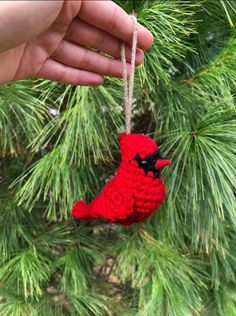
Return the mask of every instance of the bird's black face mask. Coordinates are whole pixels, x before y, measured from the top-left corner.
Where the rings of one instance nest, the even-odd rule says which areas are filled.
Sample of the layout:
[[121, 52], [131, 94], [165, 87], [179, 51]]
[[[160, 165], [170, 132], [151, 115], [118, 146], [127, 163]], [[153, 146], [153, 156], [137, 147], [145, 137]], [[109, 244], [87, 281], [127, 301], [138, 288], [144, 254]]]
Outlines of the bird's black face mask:
[[154, 151], [154, 153], [149, 155], [142, 159], [139, 154], [136, 155], [134, 159], [138, 162], [138, 166], [143, 169], [146, 175], [147, 175], [149, 171], [153, 172], [154, 176], [154, 178], [158, 178], [160, 176], [161, 172], [161, 170], [156, 168], [156, 164], [157, 160], [162, 159], [163, 159], [159, 150], [160, 149], [158, 149]]

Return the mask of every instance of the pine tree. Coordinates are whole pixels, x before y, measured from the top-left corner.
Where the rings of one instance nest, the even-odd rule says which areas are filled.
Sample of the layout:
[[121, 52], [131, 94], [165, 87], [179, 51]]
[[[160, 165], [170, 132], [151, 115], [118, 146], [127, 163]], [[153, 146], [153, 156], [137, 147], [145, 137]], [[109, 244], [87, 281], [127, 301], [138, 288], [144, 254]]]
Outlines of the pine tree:
[[135, 12], [140, 22], [152, 31], [156, 42], [147, 54], [144, 64], [136, 71], [135, 96], [133, 107], [133, 132], [148, 134], [159, 142], [162, 154], [172, 160], [172, 165], [164, 170], [163, 177], [167, 187], [166, 201], [154, 216], [142, 223], [126, 228], [103, 221], [85, 223], [75, 221], [70, 214], [73, 203], [80, 198], [92, 200], [117, 169], [120, 160], [117, 136], [123, 129], [122, 84], [120, 80], [107, 78], [104, 85], [98, 88], [68, 86], [44, 80], [26, 80], [0, 86], [0, 202], [0, 316], [100, 316], [112, 315], [133, 316], [236, 316], [236, 230], [235, 185], [236, 123], [235, 99], [236, 93], [236, 2], [232, 0], [153, 0], [125, 1], [119, 0], [119, 4], [128, 12]]

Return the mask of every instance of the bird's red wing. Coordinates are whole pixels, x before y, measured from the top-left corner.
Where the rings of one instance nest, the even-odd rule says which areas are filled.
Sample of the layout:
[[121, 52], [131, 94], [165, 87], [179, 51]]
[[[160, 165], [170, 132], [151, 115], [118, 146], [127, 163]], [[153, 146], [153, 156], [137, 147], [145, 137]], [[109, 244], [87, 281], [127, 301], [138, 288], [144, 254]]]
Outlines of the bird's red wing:
[[116, 222], [129, 216], [133, 211], [134, 206], [134, 202], [132, 194], [129, 188], [124, 187], [116, 182], [113, 178], [106, 186], [97, 198], [93, 201], [91, 206], [95, 214], [99, 215], [96, 217], [102, 217], [107, 219], [113, 222]]

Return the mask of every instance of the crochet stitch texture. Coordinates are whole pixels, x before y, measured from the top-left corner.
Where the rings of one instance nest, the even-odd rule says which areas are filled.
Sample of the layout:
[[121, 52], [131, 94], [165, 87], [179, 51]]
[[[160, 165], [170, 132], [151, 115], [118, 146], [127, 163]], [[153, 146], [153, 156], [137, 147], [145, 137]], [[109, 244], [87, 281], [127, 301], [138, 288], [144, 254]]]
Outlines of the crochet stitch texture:
[[88, 205], [82, 200], [77, 201], [73, 207], [72, 214], [75, 218], [83, 220], [90, 220], [98, 218], [103, 218], [115, 223], [121, 224], [125, 226], [129, 226], [133, 223], [141, 221], [149, 217], [161, 204], [165, 196], [166, 192], [160, 172], [161, 168], [170, 164], [170, 160], [163, 160], [158, 152], [158, 146], [156, 142], [147, 136], [140, 134], [121, 134], [119, 138], [120, 144], [122, 161], [115, 175], [105, 186], [97, 197]]

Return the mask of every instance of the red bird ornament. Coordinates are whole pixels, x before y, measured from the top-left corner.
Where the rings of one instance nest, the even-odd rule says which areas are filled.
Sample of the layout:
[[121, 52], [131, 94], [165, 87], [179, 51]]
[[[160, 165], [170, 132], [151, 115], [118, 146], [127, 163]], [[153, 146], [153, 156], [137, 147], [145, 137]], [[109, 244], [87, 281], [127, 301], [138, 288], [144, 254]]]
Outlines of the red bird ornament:
[[89, 220], [103, 218], [115, 223], [121, 224], [125, 226], [129, 226], [134, 223], [141, 221], [151, 216], [154, 212], [161, 204], [165, 196], [166, 192], [164, 183], [162, 182], [161, 169], [166, 166], [170, 165], [171, 162], [162, 158], [156, 142], [149, 137], [141, 134], [122, 134], [119, 138], [120, 144], [122, 161], [115, 175], [105, 186], [100, 193], [90, 204], [86, 204], [82, 199], [76, 202], [73, 208], [72, 213], [75, 218], [83, 220]]

